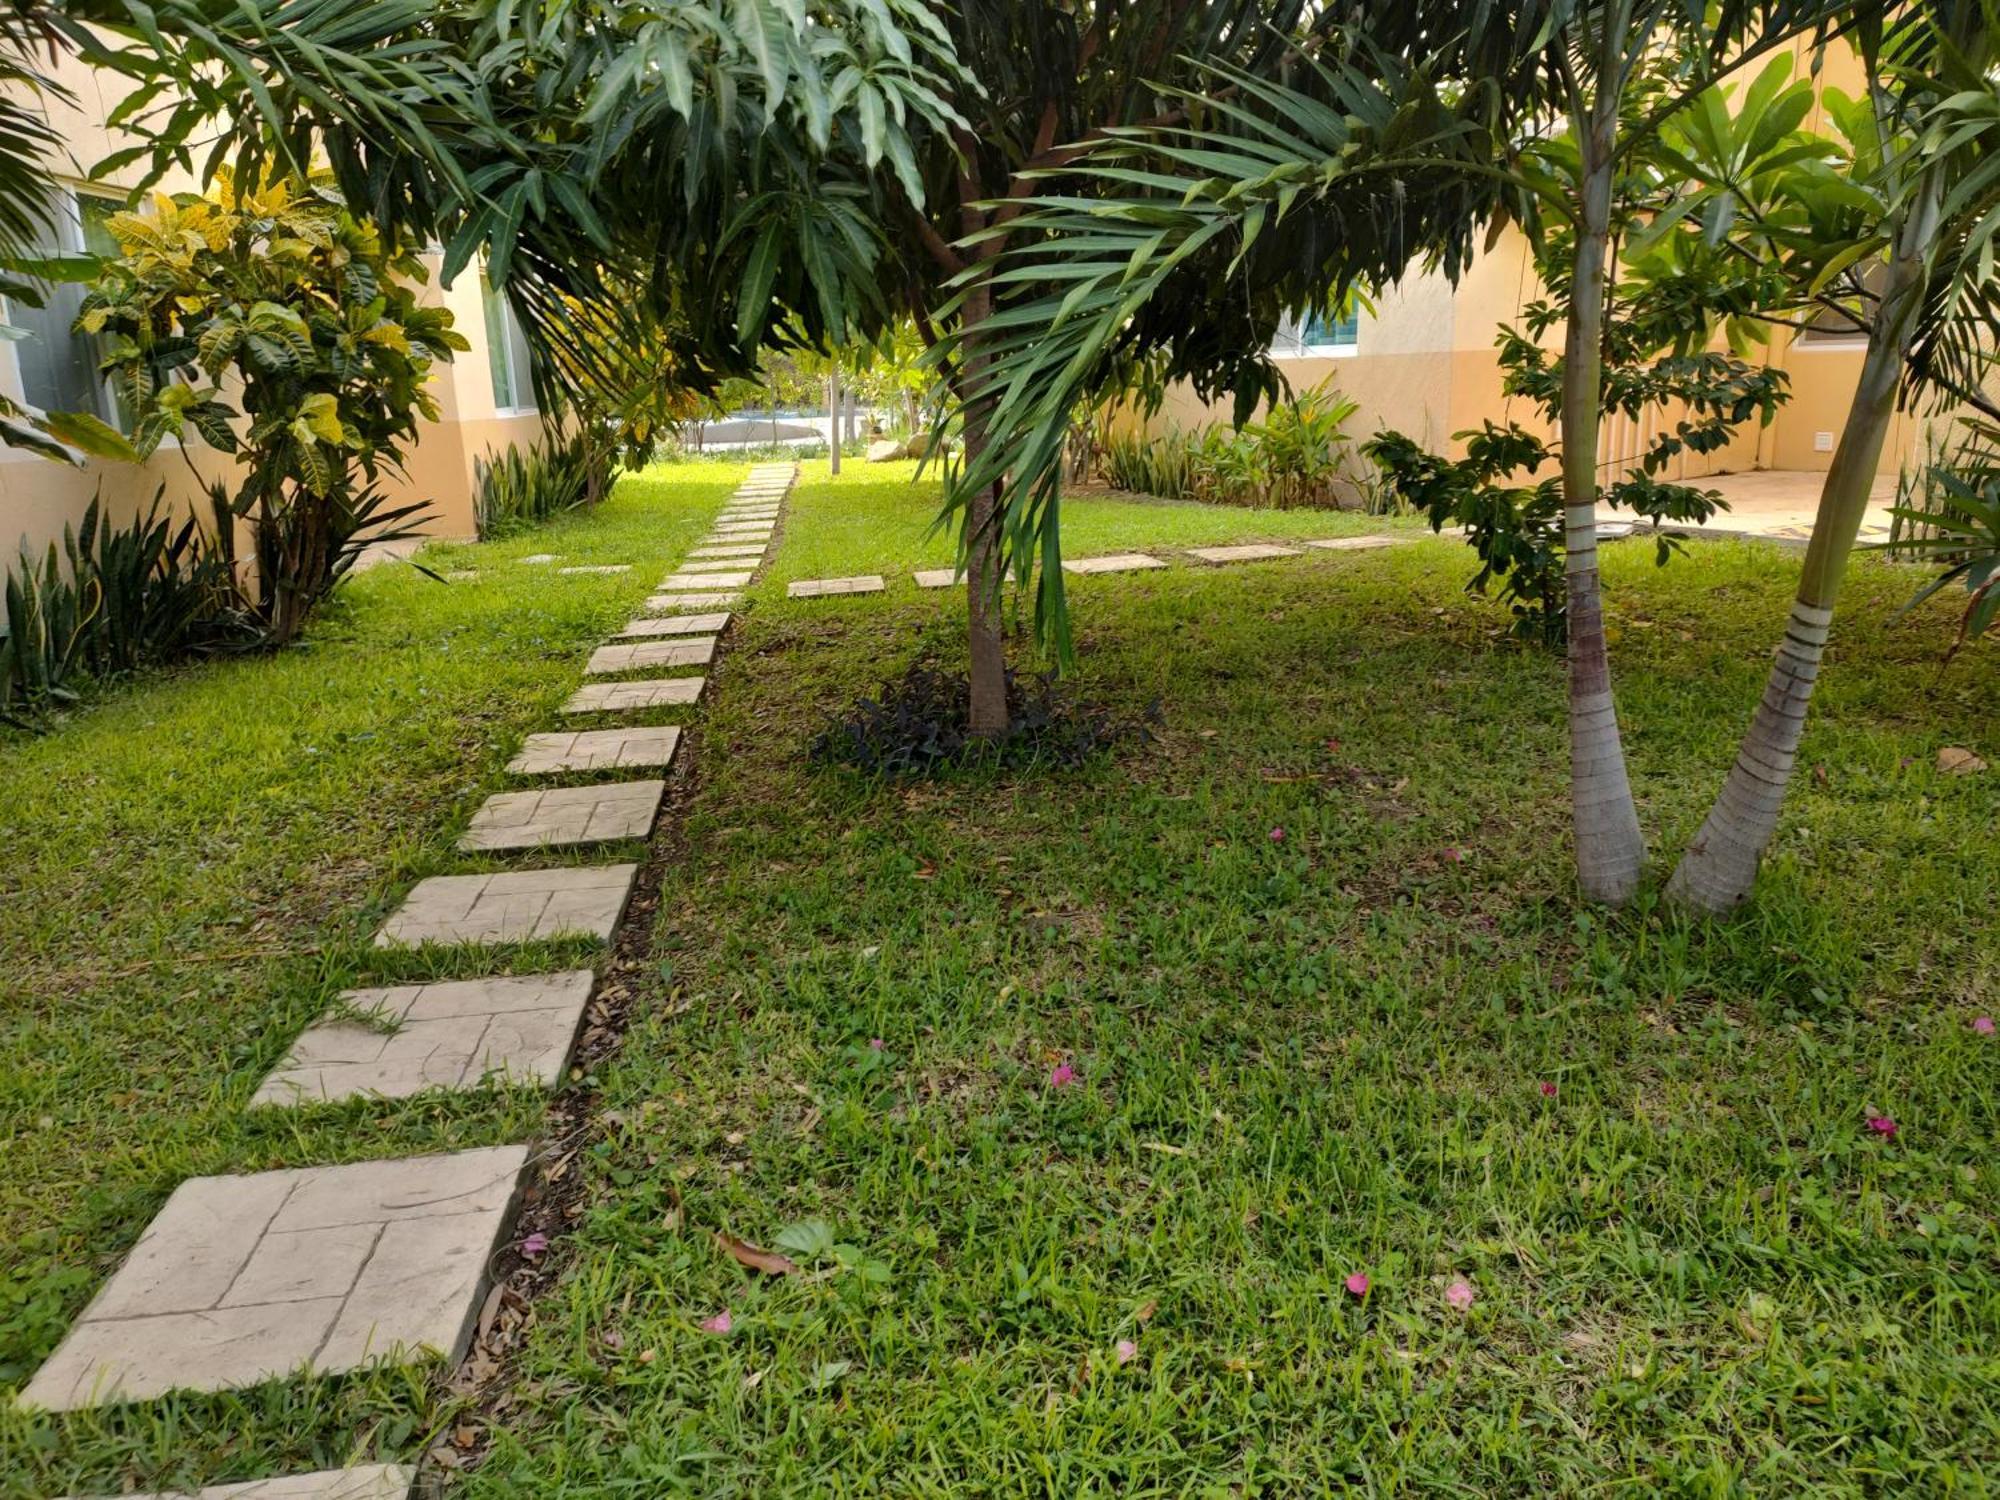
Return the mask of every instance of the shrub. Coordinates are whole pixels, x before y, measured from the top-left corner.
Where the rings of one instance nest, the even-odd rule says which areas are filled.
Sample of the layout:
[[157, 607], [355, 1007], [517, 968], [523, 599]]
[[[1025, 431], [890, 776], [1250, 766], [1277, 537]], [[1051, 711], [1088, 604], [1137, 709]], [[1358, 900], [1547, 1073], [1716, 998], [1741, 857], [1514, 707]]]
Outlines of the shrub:
[[[117, 214], [108, 223], [124, 254], [107, 264], [83, 302], [76, 327], [102, 340], [103, 365], [131, 420], [130, 440], [93, 418], [71, 414], [51, 428], [101, 454], [144, 458], [167, 437], [196, 434], [244, 466], [239, 484], [213, 483], [217, 548], [245, 589], [242, 602], [276, 644], [288, 643], [368, 545], [411, 535], [421, 505], [390, 505], [378, 485], [384, 473], [400, 473], [404, 447], [438, 411], [426, 385], [432, 363], [468, 346], [445, 309], [420, 305], [415, 288], [427, 278], [416, 254], [388, 252], [377, 233], [327, 193], [274, 183], [256, 191], [239, 190], [224, 173], [212, 197], [190, 194], [156, 198], [154, 214]], [[233, 566], [236, 520], [249, 522], [257, 567], [239, 573]], [[240, 389], [241, 414], [224, 400], [225, 385]]]
[[1353, 440], [1345, 428], [1359, 404], [1323, 386], [1272, 407], [1263, 420], [1236, 431], [1214, 425], [1188, 432], [1171, 428], [1161, 435], [1103, 433], [1095, 439], [1100, 474], [1113, 487], [1170, 499], [1194, 499], [1212, 503], [1281, 508], [1344, 508], [1369, 502], [1353, 464]]
[[[1024, 682], [1011, 671], [1006, 676], [1011, 728], [1003, 738], [976, 737], [969, 734], [970, 680], [917, 663], [900, 682], [886, 683], [876, 697], [859, 700], [845, 715], [837, 716], [810, 744], [809, 761], [818, 766], [844, 765], [870, 775], [885, 777], [934, 775], [965, 766], [1076, 767], [1140, 727], [1097, 708], [1073, 702], [1049, 674], [1038, 675]], [[1157, 720], [1157, 708], [1144, 721]]]
[[1940, 460], [1926, 465], [1920, 480], [1900, 483], [1891, 541], [1878, 545], [1899, 555], [1927, 561], [1943, 569], [1904, 606], [1909, 611], [1956, 582], [1962, 585], [1968, 597], [1950, 653], [1985, 634], [2000, 614], [2000, 426], [1975, 418], [1962, 418], [1960, 440]]
[[580, 437], [557, 439], [552, 436], [522, 449], [512, 446], [499, 454], [475, 461], [475, 521], [480, 539], [502, 537], [543, 523], [564, 512], [583, 506], [592, 498], [593, 457]]

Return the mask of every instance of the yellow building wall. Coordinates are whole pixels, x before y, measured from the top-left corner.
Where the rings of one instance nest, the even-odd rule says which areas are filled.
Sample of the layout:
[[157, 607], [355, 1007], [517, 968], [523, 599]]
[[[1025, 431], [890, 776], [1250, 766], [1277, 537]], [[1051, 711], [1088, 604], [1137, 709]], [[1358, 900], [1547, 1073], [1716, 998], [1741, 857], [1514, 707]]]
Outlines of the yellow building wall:
[[[442, 420], [424, 426], [406, 455], [407, 476], [385, 484], [393, 504], [425, 503], [431, 512], [420, 524], [425, 533], [443, 537], [467, 537], [474, 533], [474, 464], [479, 457], [536, 439], [543, 429], [539, 414], [496, 407], [479, 275], [468, 270], [448, 289], [435, 281], [438, 257], [425, 257], [433, 275], [424, 300], [451, 308], [456, 329], [473, 347], [434, 369], [430, 383]], [[163, 485], [166, 500], [177, 512], [210, 515], [202, 484], [213, 477], [235, 484], [241, 466], [191, 436], [186, 453], [167, 445], [141, 466], [91, 460], [75, 467], [0, 445], [0, 568], [7, 565], [23, 545], [38, 553], [80, 518], [94, 495], [102, 495], [106, 512], [121, 521], [142, 510]], [[103, 124], [123, 96], [122, 85], [67, 57], [52, 70], [75, 97], [74, 104], [46, 95], [37, 101], [69, 149], [68, 159], [53, 164], [66, 186], [81, 187], [93, 164], [132, 141]], [[0, 354], [0, 392], [21, 400], [19, 365], [10, 347]], [[160, 185], [167, 192], [188, 189], [192, 182], [170, 178]], [[115, 180], [122, 186], [137, 182], [135, 169]], [[96, 192], [116, 191], [110, 184], [93, 184]]]

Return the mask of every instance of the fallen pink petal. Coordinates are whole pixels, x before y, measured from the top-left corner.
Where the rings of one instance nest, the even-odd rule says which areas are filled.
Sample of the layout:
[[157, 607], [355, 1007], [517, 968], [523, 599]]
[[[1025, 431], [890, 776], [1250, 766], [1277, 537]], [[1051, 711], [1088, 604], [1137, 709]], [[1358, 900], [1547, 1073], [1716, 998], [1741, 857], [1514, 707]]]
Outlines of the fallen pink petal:
[[1049, 1087], [1060, 1088], [1068, 1086], [1075, 1082], [1077, 1074], [1071, 1064], [1064, 1062], [1056, 1066], [1052, 1071], [1049, 1078]]
[[1137, 1357], [1138, 1351], [1136, 1343], [1129, 1339], [1121, 1339], [1115, 1344], [1114, 1351], [1117, 1364], [1121, 1366], [1129, 1363]]
[[1994, 1035], [1996, 1028], [1995, 1019], [1989, 1015], [1982, 1015], [1971, 1021], [1972, 1029], [1977, 1033], [1983, 1035]]
[[884, 1040], [879, 1037], [869, 1038], [868, 1047], [874, 1051], [882, 1051], [884, 1048]]
[[1452, 1307], [1462, 1310], [1467, 1309], [1475, 1302], [1476, 1294], [1474, 1287], [1464, 1278], [1452, 1280], [1444, 1292], [1445, 1299]]
[[1367, 1275], [1358, 1271], [1349, 1275], [1345, 1281], [1345, 1286], [1348, 1291], [1357, 1298], [1366, 1296], [1370, 1289], [1371, 1283]]
[[1285, 830], [1281, 827], [1273, 827], [1270, 831], [1269, 836], [1270, 840], [1275, 843], [1284, 841], [1285, 835]]
[[520, 1243], [520, 1252], [524, 1257], [535, 1258], [546, 1252], [550, 1242], [545, 1234], [538, 1232], [527, 1235]]
[[1558, 1093], [1558, 1087], [1553, 1081], [1541, 1081], [1539, 1085], [1539, 1091], [1545, 1098], [1555, 1098]]
[[1898, 1132], [1899, 1127], [1895, 1119], [1885, 1116], [1878, 1116], [1867, 1119], [1867, 1129], [1886, 1138], [1893, 1138]]
[[731, 1313], [726, 1309], [716, 1315], [701, 1322], [699, 1326], [702, 1331], [714, 1334], [727, 1334], [732, 1330], [733, 1324]]
[[1455, 847], [1447, 847], [1443, 852], [1443, 858], [1450, 862], [1461, 862], [1464, 857], [1463, 851]]

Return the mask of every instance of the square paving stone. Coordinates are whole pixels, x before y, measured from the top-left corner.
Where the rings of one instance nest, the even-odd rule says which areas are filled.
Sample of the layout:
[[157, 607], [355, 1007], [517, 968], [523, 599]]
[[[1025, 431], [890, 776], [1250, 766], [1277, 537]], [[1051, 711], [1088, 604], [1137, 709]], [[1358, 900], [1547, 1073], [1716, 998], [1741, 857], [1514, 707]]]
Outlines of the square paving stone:
[[555, 554], [539, 553], [522, 557], [518, 561], [524, 565], [545, 565], [553, 563], [559, 560], [559, 555]]
[[505, 1226], [529, 1148], [515, 1145], [433, 1156], [187, 1180], [179, 1186], [122, 1264], [18, 1398], [20, 1405], [58, 1411], [154, 1397], [176, 1389], [212, 1391], [251, 1385], [301, 1369], [334, 1374], [378, 1360], [406, 1362], [459, 1355], [476, 1313], [485, 1264]]
[[950, 587], [958, 581], [958, 573], [953, 569], [947, 568], [916, 571], [912, 576], [918, 587], [926, 589], [938, 589]]
[[[692, 559], [682, 563], [676, 571], [677, 576], [739, 573], [745, 566], [742, 560], [713, 559], [701, 560]], [[705, 577], [702, 582], [709, 582]], [[758, 549], [759, 555], [763, 549]]]
[[686, 610], [706, 610], [722, 608], [740, 602], [741, 594], [735, 591], [661, 593], [650, 596], [645, 603], [645, 609], [657, 613], [662, 613]]
[[1307, 540], [1305, 546], [1332, 551], [1371, 550], [1395, 545], [1399, 538], [1383, 535], [1366, 535], [1353, 537]]
[[879, 592], [885, 589], [885, 579], [879, 575], [863, 575], [851, 577], [811, 580], [797, 580], [788, 584], [787, 593], [789, 598], [810, 598]]
[[563, 704], [563, 711], [570, 714], [621, 712], [690, 705], [698, 701], [706, 681], [705, 676], [585, 684]]
[[457, 844], [465, 852], [583, 845], [625, 839], [644, 839], [650, 834], [665, 788], [663, 780], [652, 780], [496, 794], [486, 800]]
[[672, 760], [682, 730], [675, 726], [647, 726], [529, 734], [522, 749], [506, 768], [515, 775], [528, 775], [665, 766]]
[[[342, 1006], [302, 1033], [286, 1057], [260, 1085], [251, 1104], [285, 1106], [365, 1095], [393, 1098], [408, 1097], [434, 1087], [473, 1089], [495, 1076], [552, 1088], [560, 1079], [593, 987], [594, 974], [588, 969], [557, 973], [348, 991], [341, 996]], [[254, 1257], [224, 1302], [234, 1304], [257, 1286]], [[356, 1016], [373, 1016], [392, 1031], [359, 1022]], [[370, 1235], [360, 1241], [363, 1255], [374, 1243]], [[292, 1296], [317, 1294], [313, 1286]]]
[[[283, 1476], [204, 1487], [196, 1491], [158, 1492], [125, 1496], [121, 1500], [404, 1500], [414, 1482], [415, 1469], [400, 1465], [365, 1465], [344, 1469]], [[69, 1497], [69, 1500], [89, 1500], [89, 1497]]]
[[559, 575], [606, 575], [619, 574], [631, 571], [633, 565], [628, 564], [573, 566], [557, 569]]
[[1129, 553], [1063, 561], [1065, 571], [1077, 574], [1093, 574], [1163, 568], [1169, 565], [1163, 561], [1144, 554]]
[[493, 944], [579, 936], [610, 940], [628, 899], [638, 866], [627, 864], [519, 871], [477, 875], [431, 877], [418, 883], [374, 938], [377, 947], [414, 946], [427, 941], [444, 944]]
[[760, 544], [730, 544], [728, 545], [699, 547], [694, 549], [689, 556], [696, 558], [731, 559], [760, 558], [769, 548]]
[[717, 524], [711, 528], [710, 536], [715, 539], [742, 538], [765, 539], [771, 536], [775, 529], [775, 523], [764, 521], [737, 521]]
[[642, 638], [718, 632], [725, 628], [730, 617], [726, 611], [718, 613], [678, 615], [640, 618], [631, 621], [619, 632], [620, 638]]
[[754, 575], [751, 570], [704, 573], [676, 573], [662, 580], [658, 586], [661, 591], [716, 589], [736, 589], [748, 585]]
[[591, 675], [603, 675], [643, 668], [705, 666], [713, 660], [716, 642], [712, 635], [685, 640], [667, 640], [616, 642], [597, 648], [589, 659], [585, 670]]
[[1210, 548], [1190, 549], [1190, 555], [1207, 562], [1220, 564], [1301, 556], [1301, 549], [1267, 544], [1248, 544], [1244, 545]]

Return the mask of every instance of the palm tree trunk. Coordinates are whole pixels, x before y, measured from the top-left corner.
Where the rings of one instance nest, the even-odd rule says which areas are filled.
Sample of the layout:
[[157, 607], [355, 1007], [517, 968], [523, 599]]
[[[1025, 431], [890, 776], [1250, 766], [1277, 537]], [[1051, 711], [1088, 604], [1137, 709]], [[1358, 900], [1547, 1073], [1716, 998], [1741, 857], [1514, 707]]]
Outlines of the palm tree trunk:
[[839, 477], [841, 461], [841, 386], [838, 372], [829, 372], [826, 378], [826, 403], [828, 419], [830, 477]]
[[1795, 600], [1761, 700], [1719, 796], [1687, 848], [1665, 891], [1670, 902], [1716, 915], [1738, 907], [1751, 894], [1762, 857], [1775, 834], [1831, 626], [1837, 593], [1858, 535], [1888, 433], [1927, 281], [1923, 255], [1935, 231], [1940, 192], [1934, 178], [1896, 237], [1855, 396], [1823, 486]]
[[1646, 852], [1625, 764], [1610, 675], [1603, 617], [1596, 536], [1597, 454], [1600, 423], [1602, 348], [1616, 117], [1615, 107], [1595, 109], [1589, 129], [1580, 133], [1583, 173], [1563, 378], [1561, 429], [1565, 507], [1569, 717], [1573, 830], [1579, 885], [1586, 899], [1617, 905], [1630, 898], [1638, 884]]
[[[1005, 735], [1010, 727], [1000, 622], [1001, 577], [996, 484], [974, 493], [966, 508], [968, 631], [970, 666], [969, 733], [988, 738]], [[980, 352], [979, 327], [991, 312], [990, 294], [982, 281], [969, 290], [958, 314], [967, 353], [964, 362], [966, 388], [977, 391], [987, 358]], [[985, 449], [987, 402], [975, 402], [963, 418], [964, 463], [971, 469]]]

